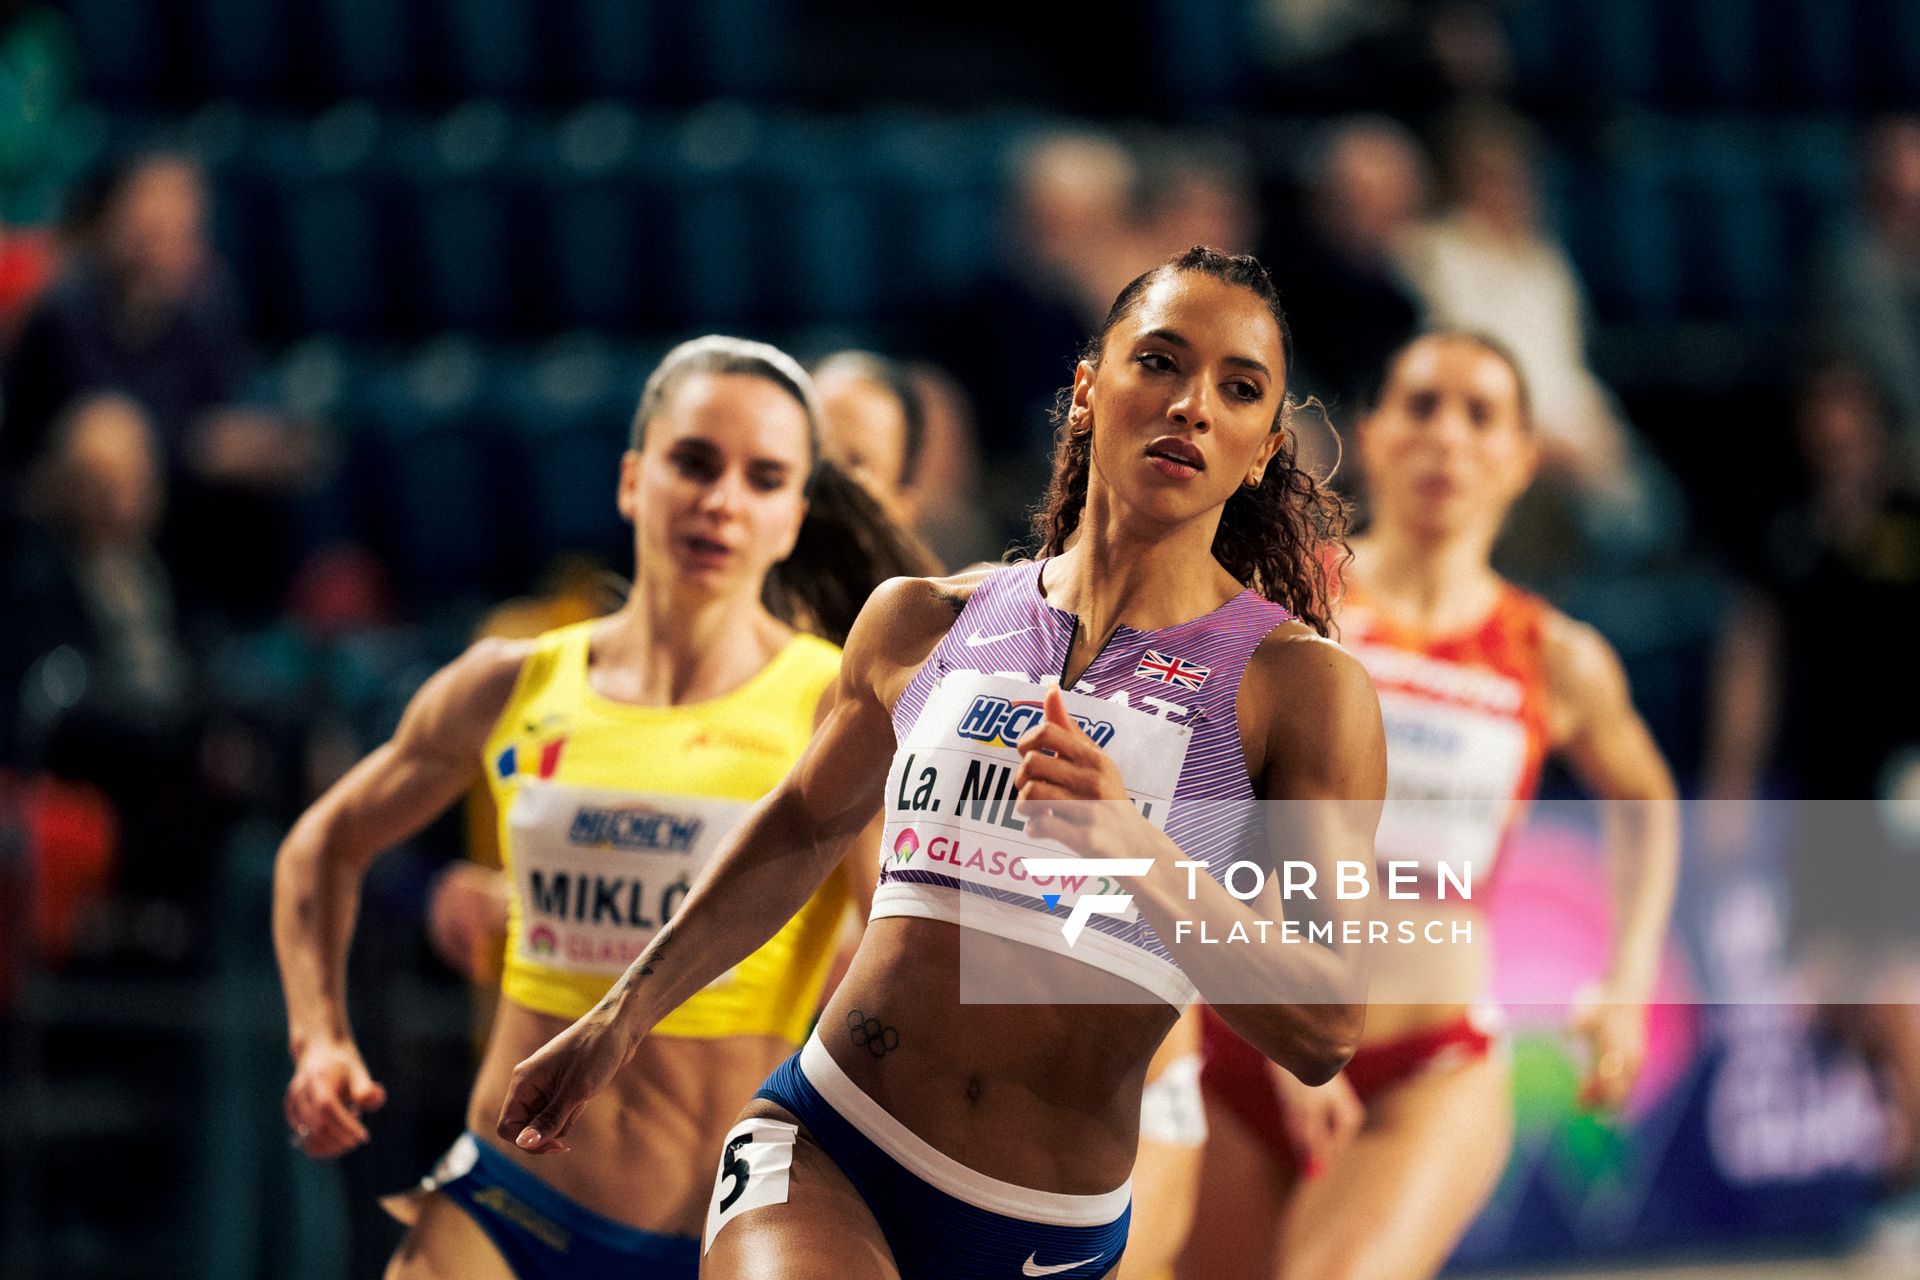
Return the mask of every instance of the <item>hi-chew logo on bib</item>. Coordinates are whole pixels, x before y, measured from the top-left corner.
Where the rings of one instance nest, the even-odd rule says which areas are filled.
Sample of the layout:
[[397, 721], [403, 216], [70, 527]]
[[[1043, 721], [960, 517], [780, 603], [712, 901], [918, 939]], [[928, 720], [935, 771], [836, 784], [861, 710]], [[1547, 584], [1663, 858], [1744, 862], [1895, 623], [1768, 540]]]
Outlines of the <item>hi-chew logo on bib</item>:
[[523, 960], [582, 973], [616, 974], [624, 970], [679, 908], [704, 864], [750, 806], [743, 802], [699, 796], [641, 795], [551, 783], [518, 791], [508, 812], [512, 864], [521, 922], [519, 951]]
[[[1043, 685], [1023, 677], [956, 671], [942, 678], [899, 747], [888, 780], [888, 822], [882, 845], [887, 873], [927, 872], [1026, 897], [1050, 911], [1090, 895], [1106, 898], [1078, 916], [1083, 926], [1089, 913], [1135, 915], [1115, 879], [1064, 854], [1063, 846], [1028, 836], [1014, 779], [1019, 763], [1011, 744], [1044, 718]], [[1133, 707], [1123, 692], [1106, 699], [1079, 691], [1062, 691], [1069, 716], [1115, 761], [1134, 807], [1153, 825], [1163, 830], [1193, 730], [1162, 715]]]
[[696, 815], [671, 811], [646, 804], [615, 806], [584, 805], [577, 810], [570, 825], [568, 840], [577, 845], [684, 853], [690, 853], [703, 827], [703, 819]]
[[[1003, 696], [981, 695], [975, 698], [960, 720], [957, 731], [961, 738], [993, 746], [1013, 747], [1018, 740], [1044, 720], [1044, 705], [1041, 699], [1013, 700]], [[1115, 730], [1111, 722], [1073, 714], [1073, 721], [1103, 750], [1112, 742]]]

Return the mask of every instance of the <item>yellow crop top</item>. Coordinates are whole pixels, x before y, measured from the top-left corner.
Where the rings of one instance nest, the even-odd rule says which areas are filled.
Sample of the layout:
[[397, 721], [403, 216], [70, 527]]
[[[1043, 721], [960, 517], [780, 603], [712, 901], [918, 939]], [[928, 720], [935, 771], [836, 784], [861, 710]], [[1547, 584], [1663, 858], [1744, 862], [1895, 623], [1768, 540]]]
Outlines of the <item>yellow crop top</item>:
[[[689, 706], [649, 707], [614, 702], [593, 692], [586, 678], [591, 621], [541, 635], [485, 748], [486, 773], [500, 818], [500, 846], [512, 889], [503, 994], [529, 1009], [570, 1020], [588, 1012], [682, 902], [698, 871], [745, 812], [787, 773], [811, 735], [818, 700], [839, 669], [839, 649], [811, 635], [798, 635], [743, 686], [719, 698]], [[799, 1045], [811, 1021], [850, 898], [844, 879], [836, 873], [769, 942], [672, 1012], [653, 1033], [692, 1038], [774, 1034]]]

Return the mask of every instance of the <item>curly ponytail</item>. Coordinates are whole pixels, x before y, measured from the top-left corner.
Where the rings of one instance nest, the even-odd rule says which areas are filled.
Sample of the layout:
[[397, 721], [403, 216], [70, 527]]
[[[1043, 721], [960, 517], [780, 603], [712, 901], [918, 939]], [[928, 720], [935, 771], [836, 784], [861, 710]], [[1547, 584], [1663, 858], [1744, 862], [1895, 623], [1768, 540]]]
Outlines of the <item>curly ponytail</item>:
[[631, 448], [643, 447], [646, 427], [682, 379], [697, 374], [740, 374], [762, 378], [791, 395], [807, 414], [811, 467], [803, 490], [810, 504], [792, 552], [769, 572], [762, 595], [768, 610], [783, 621], [842, 645], [862, 606], [874, 589], [889, 577], [937, 573], [937, 563], [915, 536], [895, 522], [881, 502], [858, 481], [824, 457], [820, 448], [822, 416], [810, 377], [792, 357], [769, 344], [711, 334], [681, 344], [670, 351], [646, 381], [632, 427]]
[[[1295, 436], [1288, 431], [1256, 488], [1241, 487], [1225, 504], [1212, 547], [1213, 556], [1241, 583], [1285, 607], [1321, 635], [1331, 634], [1335, 576], [1346, 555], [1347, 508], [1341, 498], [1297, 463]], [[1291, 331], [1277, 293], [1265, 268], [1254, 258], [1195, 246], [1134, 279], [1120, 292], [1101, 327], [1081, 356], [1097, 367], [1106, 337], [1135, 307], [1148, 287], [1167, 272], [1192, 271], [1250, 290], [1266, 304], [1279, 327], [1287, 370], [1292, 368], [1293, 352]], [[1055, 442], [1052, 476], [1044, 501], [1033, 517], [1034, 536], [1047, 556], [1061, 553], [1079, 523], [1085, 506], [1091, 462], [1091, 432], [1069, 427], [1067, 411], [1073, 394], [1071, 386], [1059, 393], [1054, 410]], [[1271, 429], [1284, 432], [1301, 407], [1285, 397]]]

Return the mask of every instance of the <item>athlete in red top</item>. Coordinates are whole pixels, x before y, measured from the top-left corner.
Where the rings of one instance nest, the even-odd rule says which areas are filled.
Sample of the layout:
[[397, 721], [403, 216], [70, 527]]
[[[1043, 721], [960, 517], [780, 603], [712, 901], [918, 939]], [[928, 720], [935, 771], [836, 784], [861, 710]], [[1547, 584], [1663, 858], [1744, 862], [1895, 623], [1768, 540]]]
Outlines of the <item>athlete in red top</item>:
[[[1416, 338], [1390, 360], [1378, 400], [1356, 433], [1372, 520], [1355, 544], [1339, 618], [1343, 643], [1365, 664], [1379, 692], [1388, 748], [1388, 802], [1378, 830], [1377, 856], [1470, 870], [1475, 902], [1484, 901], [1501, 849], [1534, 793], [1545, 756], [1556, 753], [1598, 798], [1650, 802], [1613, 806], [1607, 826], [1617, 902], [1612, 966], [1574, 1023], [1590, 1047], [1582, 1101], [1608, 1107], [1623, 1102], [1643, 1059], [1645, 1013], [1671, 904], [1679, 844], [1672, 777], [1630, 699], [1620, 661], [1599, 634], [1497, 576], [1488, 559], [1508, 509], [1533, 478], [1538, 454], [1523, 378], [1504, 349], [1476, 335], [1448, 331]], [[1208, 1022], [1208, 1145], [1196, 1223], [1178, 1273], [1187, 1277], [1265, 1274], [1326, 1280], [1428, 1277], [1439, 1269], [1499, 1179], [1511, 1141], [1507, 1065], [1496, 1049], [1497, 1026], [1478, 1009], [1490, 989], [1490, 947], [1448, 944], [1384, 947], [1374, 960], [1368, 1017], [1359, 1050], [1335, 1082], [1313, 1089], [1255, 1059], [1215, 1017]], [[1422, 901], [1391, 903], [1395, 918], [1455, 920], [1478, 915], [1476, 908], [1422, 893]]]

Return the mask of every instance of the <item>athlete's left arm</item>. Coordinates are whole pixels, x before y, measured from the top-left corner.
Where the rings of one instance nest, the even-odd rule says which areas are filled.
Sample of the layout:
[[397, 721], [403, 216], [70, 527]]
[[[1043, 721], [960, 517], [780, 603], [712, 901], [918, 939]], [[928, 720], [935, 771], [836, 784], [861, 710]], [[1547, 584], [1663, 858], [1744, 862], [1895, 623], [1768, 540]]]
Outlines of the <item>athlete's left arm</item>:
[[[1260, 892], [1244, 902], [1203, 871], [1179, 866], [1186, 854], [1134, 810], [1114, 762], [1066, 717], [1057, 692], [1047, 694], [1048, 721], [1020, 741], [1023, 762], [1017, 778], [1030, 834], [1060, 841], [1087, 857], [1153, 857], [1152, 871], [1125, 887], [1193, 983], [1242, 1039], [1310, 1085], [1331, 1080], [1351, 1055], [1363, 1026], [1366, 985], [1364, 946], [1345, 941], [1349, 923], [1365, 926], [1366, 902], [1335, 896], [1338, 864], [1356, 864], [1373, 874], [1373, 843], [1385, 786], [1385, 746], [1377, 696], [1363, 668], [1341, 648], [1300, 631], [1270, 637], [1250, 665], [1238, 710], [1256, 771], [1256, 792], [1263, 805], [1268, 846], [1241, 855], [1265, 874]], [[1279, 880], [1288, 863], [1317, 886], [1295, 900], [1312, 898], [1328, 919], [1331, 940], [1285, 936], [1291, 922]], [[1251, 878], [1241, 872], [1236, 887], [1247, 890]], [[1047, 801], [1097, 801], [1040, 807]]]
[[[871, 907], [876, 889], [880, 862], [878, 852], [885, 823], [885, 813], [882, 809], [864, 829], [850, 840], [838, 871], [849, 892], [862, 931], [870, 917]], [[829, 684], [819, 699], [814, 720], [814, 731], [818, 731], [828, 718], [837, 699], [837, 684]], [[823, 994], [822, 1003], [845, 972], [854, 948], [850, 943], [837, 958], [827, 994]]]
[[1645, 1004], [1651, 999], [1673, 902], [1679, 862], [1679, 819], [1675, 783], [1657, 744], [1632, 703], [1623, 666], [1611, 647], [1592, 627], [1555, 613], [1547, 623], [1545, 643], [1553, 747], [1602, 805], [1614, 909], [1614, 934], [1610, 967], [1600, 985], [1581, 1002], [1574, 1025], [1587, 1039], [1591, 1055], [1580, 1098], [1588, 1106], [1617, 1106], [1625, 1100], [1645, 1056]]

